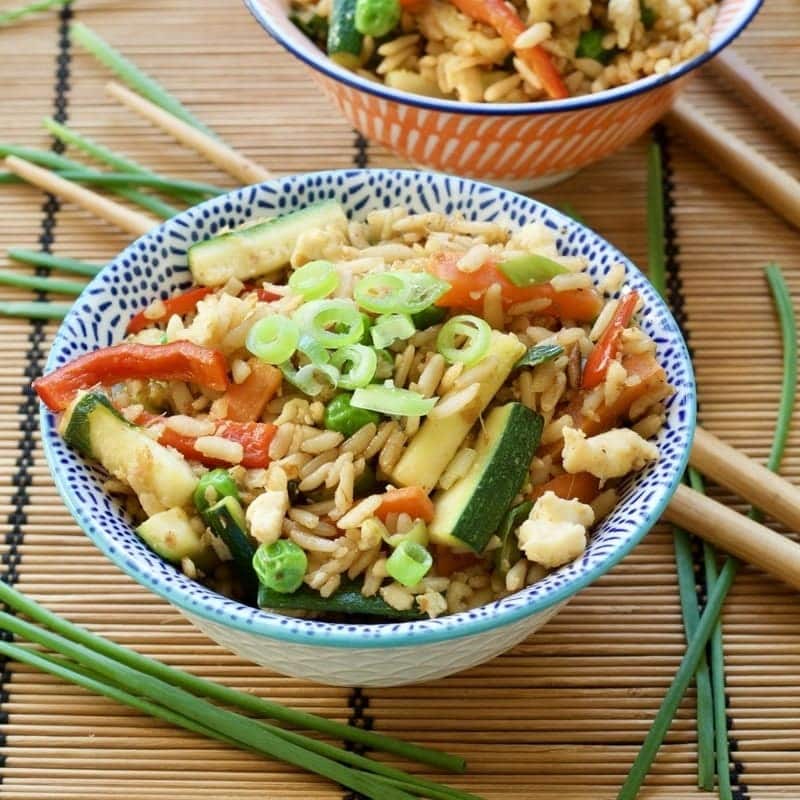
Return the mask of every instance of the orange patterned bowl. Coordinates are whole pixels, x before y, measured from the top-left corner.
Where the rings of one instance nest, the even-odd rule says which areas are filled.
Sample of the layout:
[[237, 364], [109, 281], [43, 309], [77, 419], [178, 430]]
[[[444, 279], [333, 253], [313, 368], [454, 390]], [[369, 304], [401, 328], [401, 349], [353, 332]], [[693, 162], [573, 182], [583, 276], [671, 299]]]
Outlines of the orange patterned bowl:
[[312, 68], [312, 74], [343, 114], [364, 136], [387, 147], [414, 164], [440, 171], [502, 184], [517, 189], [530, 189], [553, 183], [631, 143], [661, 117], [697, 68], [736, 38], [756, 14], [763, 0], [722, 0], [707, 52], [672, 68], [669, 72], [602, 92], [560, 100], [531, 103], [488, 104], [442, 100], [404, 92], [362, 78], [334, 63], [292, 24], [287, 16], [288, 0], [244, 0], [248, 8], [265, 30], [291, 53]]

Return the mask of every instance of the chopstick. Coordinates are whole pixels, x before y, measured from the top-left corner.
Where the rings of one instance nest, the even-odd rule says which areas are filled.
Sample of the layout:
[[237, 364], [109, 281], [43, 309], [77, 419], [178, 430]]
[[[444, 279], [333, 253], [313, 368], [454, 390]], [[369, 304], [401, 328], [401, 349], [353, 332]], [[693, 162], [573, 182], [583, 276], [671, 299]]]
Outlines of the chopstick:
[[135, 236], [142, 235], [160, 223], [156, 219], [131, 210], [92, 191], [84, 188], [61, 177], [50, 171], [15, 156], [7, 156], [4, 162], [6, 167], [29, 183], [64, 199], [74, 202], [102, 219]]
[[195, 150], [214, 164], [245, 184], [257, 183], [272, 179], [272, 173], [222, 142], [213, 138], [120, 84], [112, 81], [106, 85], [106, 92], [119, 102], [169, 134], [182, 144]]
[[800, 111], [788, 96], [773, 85], [748, 63], [729, 48], [717, 55], [709, 64], [710, 68], [734, 88], [739, 95], [793, 144], [800, 148]]
[[686, 100], [678, 99], [663, 120], [675, 130], [714, 165], [744, 187], [796, 227], [800, 227], [800, 183], [787, 173], [740, 139], [695, 110]]

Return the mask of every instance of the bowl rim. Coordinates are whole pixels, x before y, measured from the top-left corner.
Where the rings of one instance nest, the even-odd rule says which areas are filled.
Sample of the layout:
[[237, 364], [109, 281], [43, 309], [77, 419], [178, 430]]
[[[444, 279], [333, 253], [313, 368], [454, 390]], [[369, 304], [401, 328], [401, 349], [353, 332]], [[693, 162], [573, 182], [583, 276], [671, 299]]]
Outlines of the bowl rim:
[[416, 107], [425, 110], [480, 116], [532, 116], [541, 114], [562, 113], [598, 107], [633, 97], [672, 82], [701, 66], [736, 39], [750, 23], [762, 6], [764, 0], [746, 0], [749, 4], [736, 25], [732, 25], [708, 50], [693, 58], [676, 65], [663, 75], [652, 75], [624, 85], [593, 94], [576, 96], [558, 100], [548, 100], [525, 103], [477, 103], [446, 99], [431, 98], [391, 88], [361, 77], [334, 62], [321, 52], [312, 56], [297, 47], [286, 37], [269, 12], [264, 9], [259, 0], [243, 0], [251, 14], [267, 33], [293, 55], [310, 67], [328, 77], [351, 88], [382, 99]]
[[[627, 267], [636, 271], [665, 310], [677, 333], [674, 343], [681, 350], [681, 360], [688, 365], [689, 384], [685, 387], [686, 446], [669, 481], [659, 487], [660, 497], [638, 524], [635, 533], [619, 547], [613, 549], [591, 568], [546, 594], [523, 604], [494, 609], [491, 615], [472, 617], [469, 611], [446, 615], [447, 625], [420, 628], [418, 622], [394, 622], [347, 626], [318, 622], [324, 632], [314, 635], [285, 623], [293, 618], [275, 613], [253, 613], [255, 609], [220, 595], [220, 606], [209, 607], [175, 584], [161, 580], [121, 553], [74, 494], [62, 471], [57, 468], [58, 460], [54, 442], [58, 440], [55, 416], [40, 402], [40, 429], [45, 457], [57, 488], [68, 510], [83, 531], [108, 559], [138, 583], [190, 615], [243, 632], [295, 644], [352, 649], [387, 649], [425, 645], [472, 636], [507, 626], [565, 601], [608, 571], [626, 556], [647, 534], [664, 511], [681, 480], [688, 463], [690, 448], [696, 426], [697, 390], [691, 359], [684, 337], [668, 306], [638, 267], [612, 244], [593, 230], [534, 198], [468, 178], [458, 178], [462, 182], [518, 198], [525, 202], [541, 207], [586, 231], [588, 235], [621, 255]], [[278, 188], [283, 181], [301, 179], [309, 181], [319, 176], [352, 176], [357, 173], [390, 174], [401, 177], [452, 179], [431, 171], [388, 168], [350, 169], [291, 174], [249, 187], [240, 188], [192, 207], [159, 225], [135, 240], [109, 262], [87, 287], [88, 292], [122, 261], [134, 255], [141, 241], [160, 234], [162, 229], [188, 214], [192, 215], [258, 187]], [[77, 302], [57, 331], [44, 369], [47, 373], [53, 368], [59, 343], [68, 332], [68, 323], [79, 312]], [[380, 636], [368, 635], [380, 629]]]

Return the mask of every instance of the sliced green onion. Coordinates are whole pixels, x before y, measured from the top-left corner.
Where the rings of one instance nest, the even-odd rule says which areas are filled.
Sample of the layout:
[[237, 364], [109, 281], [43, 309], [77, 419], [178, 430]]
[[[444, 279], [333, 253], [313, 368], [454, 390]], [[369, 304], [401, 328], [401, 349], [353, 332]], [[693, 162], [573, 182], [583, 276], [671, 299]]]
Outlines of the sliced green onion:
[[363, 335], [364, 322], [359, 311], [351, 301], [342, 299], [312, 301], [301, 306], [295, 314], [294, 319], [304, 331], [310, 334], [324, 347], [334, 349], [359, 342]]
[[396, 341], [410, 338], [417, 331], [410, 315], [397, 313], [379, 316], [371, 328], [371, 338], [375, 347], [381, 349], [388, 347]]
[[386, 562], [386, 570], [389, 576], [405, 586], [416, 586], [432, 567], [433, 559], [429, 551], [424, 546], [408, 539], [399, 543]]
[[412, 315], [412, 319], [416, 328], [420, 330], [423, 330], [443, 322], [447, 316], [447, 309], [432, 305], [422, 311]]
[[514, 368], [527, 367], [533, 367], [557, 357], [564, 352], [564, 348], [560, 345], [551, 344], [547, 345], [537, 345], [530, 347], [526, 353], [519, 359]]
[[364, 277], [356, 284], [353, 294], [359, 306], [374, 313], [383, 314], [395, 313], [416, 314], [426, 309], [450, 289], [449, 284], [426, 272], [398, 272], [373, 273]]
[[550, 258], [537, 254], [528, 254], [501, 262], [498, 266], [501, 271], [515, 286], [525, 287], [548, 282], [558, 275], [570, 273], [568, 269]]
[[269, 589], [286, 594], [294, 592], [302, 585], [308, 562], [305, 551], [293, 541], [285, 539], [280, 539], [269, 544], [262, 543], [255, 552], [253, 559], [253, 568], [257, 575], [260, 582]]
[[5, 285], [53, 293], [73, 295], [77, 296], [84, 290], [87, 284], [83, 282], [46, 276], [23, 274], [7, 270], [0, 270], [0, 285]]
[[329, 351], [324, 348], [314, 337], [307, 333], [302, 333], [299, 342], [297, 349], [307, 357], [312, 364], [325, 364], [330, 363], [331, 357]]
[[406, 285], [400, 273], [392, 273], [385, 272], [371, 274], [364, 277], [356, 283], [353, 292], [353, 296], [360, 307], [372, 312], [380, 314], [404, 311], [402, 300], [406, 290]]
[[69, 311], [72, 304], [67, 302], [12, 301], [0, 301], [0, 316], [21, 317], [32, 319], [63, 319]]
[[404, 307], [398, 310], [409, 314], [420, 313], [431, 306], [451, 288], [450, 284], [426, 272], [408, 272], [404, 274], [407, 287], [407, 293], [404, 299]]
[[376, 371], [374, 378], [377, 380], [384, 380], [391, 379], [394, 373], [394, 357], [389, 351], [382, 349], [376, 351], [378, 361]]
[[79, 44], [113, 72], [123, 81], [140, 94], [193, 127], [209, 135], [216, 137], [213, 131], [204, 125], [178, 100], [156, 81], [137, 67], [97, 34], [82, 23], [71, 23], [70, 34], [73, 40]]
[[289, 287], [296, 293], [301, 295], [306, 300], [313, 300], [323, 298], [335, 291], [339, 284], [339, 275], [335, 267], [331, 262], [323, 260], [317, 260], [308, 263], [297, 269], [290, 276], [288, 282]]
[[364, 345], [358, 344], [352, 344], [338, 350], [331, 357], [331, 362], [340, 372], [338, 386], [347, 389], [355, 389], [366, 386], [373, 380], [376, 371], [378, 358], [375, 350]]
[[[437, 350], [450, 363], [459, 362], [469, 365], [474, 363], [483, 357], [488, 351], [491, 340], [491, 328], [485, 320], [473, 315], [457, 315], [444, 324], [437, 337]], [[461, 337], [465, 337], [466, 341], [460, 347], [456, 341]]]
[[436, 404], [436, 398], [426, 398], [416, 392], [392, 386], [373, 386], [356, 389], [350, 401], [352, 406], [394, 416], [419, 416], [426, 415]]
[[21, 7], [0, 12], [0, 27], [8, 25], [28, 15], [38, 12], [49, 10], [66, 4], [70, 0], [36, 0], [36, 1]]
[[309, 396], [316, 396], [321, 393], [327, 388], [335, 388], [339, 379], [339, 373], [336, 368], [328, 364], [308, 364], [297, 370], [288, 361], [279, 365], [285, 379]]
[[280, 364], [289, 360], [297, 348], [300, 337], [300, 332], [296, 323], [291, 319], [276, 314], [262, 318], [252, 326], [247, 336], [246, 345], [248, 351], [261, 360], [270, 364]]
[[400, 545], [403, 541], [409, 541], [424, 547], [428, 545], [429, 539], [428, 531], [426, 523], [422, 520], [418, 520], [408, 531], [385, 536], [384, 539], [391, 547], [395, 548]]

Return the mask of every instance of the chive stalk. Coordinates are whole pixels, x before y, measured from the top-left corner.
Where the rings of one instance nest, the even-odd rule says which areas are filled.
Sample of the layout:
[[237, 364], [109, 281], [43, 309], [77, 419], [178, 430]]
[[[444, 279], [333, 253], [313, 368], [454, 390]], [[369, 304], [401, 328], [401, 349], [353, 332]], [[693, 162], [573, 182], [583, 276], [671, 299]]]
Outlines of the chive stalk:
[[[56, 174], [65, 179], [73, 182], [100, 186], [106, 188], [136, 186], [154, 188], [163, 192], [187, 196], [193, 204], [200, 202], [210, 196], [219, 196], [227, 190], [209, 184], [187, 180], [166, 178], [161, 176], [129, 172], [100, 172], [88, 169], [76, 169], [74, 170], [57, 170]], [[20, 176], [10, 172], [0, 172], [0, 184], [16, 184], [24, 182]]]
[[298, 727], [314, 730], [329, 736], [354, 742], [448, 771], [462, 773], [466, 766], [464, 760], [456, 756], [403, 741], [287, 707], [259, 697], [230, 688], [168, 666], [94, 634], [54, 614], [12, 587], [0, 582], [0, 600], [13, 608], [70, 640], [86, 646], [125, 665], [199, 695]]
[[[136, 174], [166, 182], [158, 188], [167, 193], [173, 194], [180, 199], [193, 205], [197, 203], [207, 191], [198, 192], [195, 188], [183, 190], [180, 186], [167, 186], [167, 179], [141, 165], [137, 162], [110, 149], [49, 117], [44, 117], [43, 125], [51, 135], [66, 145], [73, 146], [95, 160], [108, 165], [118, 172]], [[210, 191], [217, 194], [221, 191], [215, 187]]]
[[[55, 675], [89, 690], [203, 736], [221, 741], [241, 749], [245, 749], [264, 755], [274, 755], [263, 749], [230, 737], [214, 729], [203, 725], [187, 714], [179, 713], [148, 699], [132, 694], [115, 681], [110, 681], [93, 670], [62, 657], [10, 644], [0, 643], [0, 653]], [[266, 725], [268, 730], [286, 741], [353, 767], [374, 773], [375, 778], [379, 776], [398, 788], [422, 794], [435, 800], [480, 800], [477, 796], [435, 783], [406, 773], [348, 750], [277, 727]], [[250, 722], [254, 721], [246, 717], [241, 718]]]
[[408, 800], [412, 797], [409, 793], [374, 781], [370, 775], [358, 772], [337, 762], [298, 746], [277, 736], [265, 725], [239, 714], [218, 707], [195, 696], [183, 689], [138, 671], [72, 641], [40, 628], [22, 619], [3, 612], [0, 616], [0, 628], [60, 653], [89, 668], [105, 680], [123, 682], [131, 692], [149, 699], [173, 711], [191, 716], [193, 720], [226, 736], [280, 760], [330, 779], [375, 800]]
[[[709, 586], [708, 601], [679, 668], [616, 800], [632, 800], [636, 797], [663, 740], [709, 639], [718, 625], [723, 604], [739, 566], [738, 558], [728, 557], [713, 584]], [[783, 356], [783, 374], [779, 409], [767, 467], [774, 471], [778, 470], [784, 453], [794, 409], [797, 378], [797, 327], [790, 293], [777, 264], [769, 264], [765, 271], [774, 299], [781, 329]], [[732, 796], [730, 788], [726, 729], [720, 724], [716, 733], [718, 743], [725, 736], [724, 746], [716, 753], [720, 800], [729, 800]], [[724, 681], [722, 681], [716, 713], [724, 722]], [[758, 521], [762, 518], [758, 509], [751, 509], [750, 516]], [[719, 648], [716, 657], [721, 657], [723, 651]], [[717, 675], [725, 675], [720, 669]]]
[[55, 320], [64, 318], [71, 307], [72, 303], [60, 302], [22, 301], [0, 301], [0, 317], [21, 317], [31, 319], [48, 319]]
[[175, 97], [156, 81], [141, 70], [97, 34], [82, 23], [71, 23], [70, 32], [73, 40], [79, 44], [99, 61], [106, 66], [124, 82], [140, 94], [188, 124], [209, 135], [216, 137], [213, 131], [204, 125]]
[[[26, 147], [0, 143], [0, 157], [15, 155], [33, 163], [57, 171], [90, 171], [85, 165], [55, 153]], [[150, 195], [125, 187], [116, 187], [112, 190], [118, 195], [127, 199], [148, 210], [164, 219], [167, 219], [178, 214], [180, 210]], [[103, 174], [95, 170], [96, 174]]]
[[15, 286], [13, 287], [77, 296], [84, 290], [87, 284], [83, 282], [46, 276], [20, 274], [9, 270], [0, 270], [0, 285]]
[[61, 6], [66, 4], [69, 0], [37, 0], [24, 6], [2, 12], [0, 12], [0, 27], [9, 25], [25, 17], [38, 12], [47, 11]]
[[10, 248], [7, 252], [8, 258], [22, 263], [54, 269], [90, 277], [97, 275], [103, 267], [102, 266], [50, 254], [18, 248]]
[[[647, 188], [648, 269], [650, 281], [662, 296], [666, 298], [666, 242], [661, 149], [657, 142], [651, 142], [648, 153]], [[715, 754], [715, 710], [713, 698], [712, 676], [709, 669], [707, 656], [703, 652], [699, 661], [696, 677], [697, 783], [700, 788], [711, 791], [714, 786]], [[697, 595], [690, 534], [678, 527], [672, 525], [674, 555], [677, 571], [680, 602], [686, 639], [690, 642], [696, 631], [701, 616]], [[707, 558], [715, 558], [714, 548], [704, 542], [704, 552], [708, 551]]]

